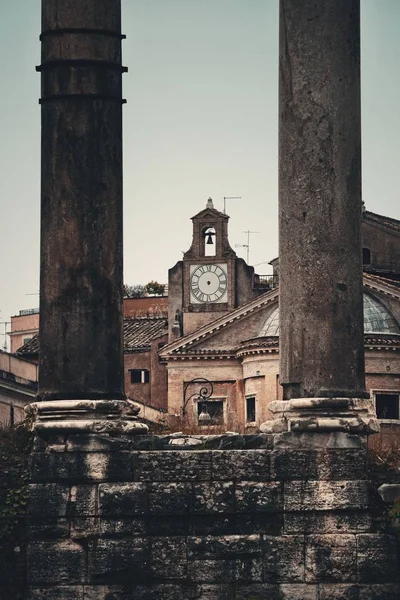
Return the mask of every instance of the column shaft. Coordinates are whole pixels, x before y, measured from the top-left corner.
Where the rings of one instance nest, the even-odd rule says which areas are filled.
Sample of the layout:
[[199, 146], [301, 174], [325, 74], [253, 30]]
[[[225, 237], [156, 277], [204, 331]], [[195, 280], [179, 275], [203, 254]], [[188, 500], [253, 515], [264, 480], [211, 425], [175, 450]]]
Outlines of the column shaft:
[[280, 0], [280, 115], [279, 152], [280, 242], [280, 371], [285, 399], [318, 396], [365, 397], [362, 290], [361, 226], [361, 138], [360, 113], [360, 0]]
[[123, 325], [122, 302], [123, 266], [122, 243], [122, 116], [121, 11], [120, 0], [42, 0], [42, 63], [40, 67], [42, 91], [41, 105], [42, 117], [40, 331], [40, 367], [38, 400], [82, 399], [121, 399], [125, 397], [123, 383]]

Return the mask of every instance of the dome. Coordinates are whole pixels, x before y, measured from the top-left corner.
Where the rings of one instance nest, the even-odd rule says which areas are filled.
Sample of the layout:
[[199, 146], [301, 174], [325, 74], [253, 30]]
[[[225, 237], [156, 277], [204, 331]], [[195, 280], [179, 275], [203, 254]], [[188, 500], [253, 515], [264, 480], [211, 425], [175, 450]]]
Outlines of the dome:
[[[400, 328], [398, 323], [388, 309], [376, 299], [366, 293], [363, 294], [364, 314], [364, 333], [399, 334], [400, 334]], [[260, 330], [258, 337], [279, 336], [279, 304], [275, 309], [269, 314]]]
[[388, 309], [376, 299], [368, 294], [364, 293], [363, 297], [364, 309], [364, 333], [370, 333], [375, 332], [390, 334], [400, 334], [400, 328], [398, 323]]

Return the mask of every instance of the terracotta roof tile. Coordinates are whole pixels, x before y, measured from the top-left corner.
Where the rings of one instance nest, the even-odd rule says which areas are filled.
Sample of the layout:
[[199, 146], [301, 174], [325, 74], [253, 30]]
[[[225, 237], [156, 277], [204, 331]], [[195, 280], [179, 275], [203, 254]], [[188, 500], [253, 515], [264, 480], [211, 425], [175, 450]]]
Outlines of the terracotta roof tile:
[[16, 354], [20, 355], [21, 354], [26, 355], [37, 354], [39, 350], [39, 338], [38, 334], [36, 334], [30, 339], [21, 347], [17, 349]]
[[166, 334], [168, 330], [168, 320], [165, 318], [134, 318], [132, 319], [124, 319], [124, 351], [126, 352], [150, 349], [151, 340]]
[[[149, 350], [151, 341], [167, 333], [167, 324], [168, 322], [166, 318], [129, 318], [124, 320], [124, 352], [133, 352]], [[25, 344], [17, 350], [16, 354], [25, 356], [39, 353], [39, 337], [37, 334]]]

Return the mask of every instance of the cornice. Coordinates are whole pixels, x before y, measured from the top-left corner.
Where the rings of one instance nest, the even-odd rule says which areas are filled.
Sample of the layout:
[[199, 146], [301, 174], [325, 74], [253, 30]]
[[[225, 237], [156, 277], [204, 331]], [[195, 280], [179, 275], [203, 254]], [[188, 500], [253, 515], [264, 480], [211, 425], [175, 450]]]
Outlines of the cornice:
[[180, 350], [187, 348], [229, 325], [253, 312], [257, 312], [275, 301], [278, 298], [279, 292], [277, 287], [256, 298], [236, 309], [184, 337], [177, 340], [168, 345], [164, 346], [160, 354], [160, 358], [167, 358]]

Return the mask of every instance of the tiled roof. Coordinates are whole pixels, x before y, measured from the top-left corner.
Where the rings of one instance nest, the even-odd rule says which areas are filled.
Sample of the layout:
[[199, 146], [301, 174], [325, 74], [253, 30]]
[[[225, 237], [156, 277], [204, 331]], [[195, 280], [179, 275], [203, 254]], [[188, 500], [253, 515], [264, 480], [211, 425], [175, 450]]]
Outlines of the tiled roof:
[[[166, 318], [130, 318], [124, 320], [124, 352], [131, 352], [144, 351], [150, 349], [150, 344], [152, 340], [167, 333], [167, 324], [168, 322]], [[27, 342], [27, 343], [17, 350], [16, 354], [21, 355], [25, 355], [38, 354], [39, 350], [39, 337], [37, 334]]]
[[366, 210], [363, 214], [363, 218], [368, 221], [371, 221], [384, 226], [400, 231], [400, 221], [395, 219], [377, 214]]
[[39, 352], [39, 338], [38, 334], [36, 334], [30, 339], [21, 347], [15, 352], [19, 355], [21, 354], [25, 355], [36, 354]]
[[214, 349], [216, 348], [208, 349], [200, 349], [192, 348], [186, 349], [180, 349], [172, 353], [174, 355], [212, 355], [223, 355], [231, 354], [235, 351], [231, 349]]
[[243, 341], [237, 346], [236, 350], [255, 348], [277, 348], [279, 345], [279, 336], [267, 336], [265, 337], [258, 337]]
[[140, 350], [150, 349], [150, 344], [152, 340], [167, 333], [168, 329], [168, 320], [165, 318], [142, 318], [124, 319], [124, 352], [134, 352]]

